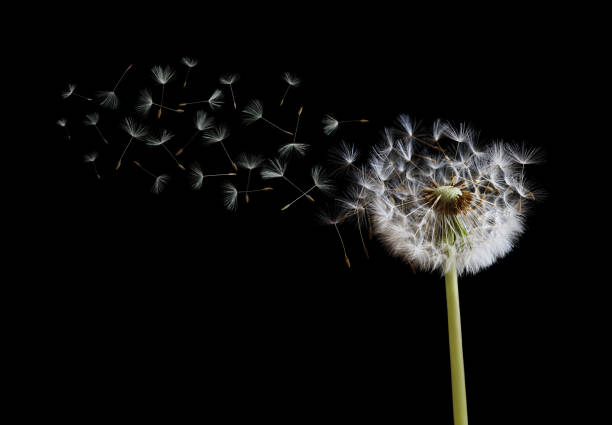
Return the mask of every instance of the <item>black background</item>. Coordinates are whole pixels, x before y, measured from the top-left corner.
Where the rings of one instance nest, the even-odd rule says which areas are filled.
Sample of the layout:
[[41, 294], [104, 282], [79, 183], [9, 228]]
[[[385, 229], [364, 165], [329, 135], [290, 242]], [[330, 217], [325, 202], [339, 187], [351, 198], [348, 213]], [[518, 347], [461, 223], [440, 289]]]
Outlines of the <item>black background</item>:
[[[217, 184], [209, 182], [200, 193], [192, 191], [166, 156], [142, 146], [132, 150], [119, 173], [112, 172], [115, 157], [127, 139], [115, 126], [108, 129], [109, 146], [106, 154], [92, 129], [78, 124], [86, 113], [97, 110], [112, 123], [114, 114], [77, 99], [62, 100], [59, 94], [68, 82], [78, 83], [77, 91], [87, 95], [111, 85], [130, 62], [136, 64], [120, 89], [127, 98], [146, 86], [155, 89], [147, 74], [152, 64], [175, 65], [179, 78], [168, 89], [169, 100], [197, 87], [210, 94], [222, 72], [239, 72], [242, 78], [235, 86], [239, 107], [252, 98], [263, 99], [266, 115], [293, 125], [292, 111], [304, 104], [302, 136], [315, 146], [312, 158], [324, 158], [327, 148], [343, 139], [360, 145], [363, 154], [399, 113], [408, 113], [427, 124], [437, 118], [469, 123], [481, 131], [481, 139], [525, 142], [545, 149], [547, 162], [528, 171], [549, 195], [534, 206], [525, 231], [513, 253], [478, 275], [459, 278], [470, 423], [475, 424], [546, 422], [559, 400], [544, 399], [557, 384], [560, 294], [557, 276], [550, 269], [563, 269], [558, 245], [558, 206], [562, 204], [555, 181], [567, 154], [551, 121], [563, 97], [554, 78], [561, 41], [533, 10], [484, 10], [486, 19], [466, 18], [472, 11], [415, 11], [400, 15], [396, 9], [297, 9], [280, 13], [270, 6], [193, 8], [185, 7], [152, 6], [128, 11], [123, 7], [65, 12], [63, 20], [50, 28], [47, 43], [54, 71], [41, 79], [53, 106], [47, 117], [49, 137], [46, 141], [53, 187], [42, 191], [44, 237], [35, 250], [45, 253], [40, 266], [51, 278], [47, 285], [32, 287], [45, 312], [39, 327], [49, 390], [65, 402], [50, 402], [48, 408], [75, 418], [99, 417], [122, 407], [140, 406], [143, 411], [170, 410], [170, 418], [194, 410], [199, 417], [287, 422], [327, 420], [448, 424], [452, 419], [444, 286], [441, 276], [416, 273], [374, 241], [369, 243], [370, 261], [363, 257], [356, 232], [349, 224], [342, 227], [353, 268], [347, 271], [334, 229], [317, 224], [315, 207], [305, 202], [282, 214], [278, 209], [293, 195], [288, 187], [253, 198], [251, 205], [239, 204], [237, 214], [224, 211]], [[245, 128], [225, 105], [224, 117], [231, 123], [235, 150], [272, 152], [286, 137], [261, 123]], [[176, 177], [160, 196], [150, 194], [148, 177], [126, 163], [137, 158]], [[320, 134], [320, 118], [331, 111], [341, 117], [370, 119], [370, 124], [353, 126], [330, 138]], [[276, 107], [284, 88], [279, 75], [291, 70], [303, 78], [303, 87], [290, 91], [286, 106]], [[217, 147], [194, 147], [190, 157], [211, 165], [225, 161]], [[182, 55], [199, 58], [187, 89], [179, 88], [184, 67], [178, 64]], [[101, 182], [80, 158], [93, 147], [101, 152]], [[162, 117], [172, 129], [191, 127], [191, 115], [177, 118]], [[65, 115], [74, 125], [69, 142], [55, 121]], [[307, 168], [295, 167], [295, 179], [308, 185]], [[130, 113], [128, 99], [116, 117]]]

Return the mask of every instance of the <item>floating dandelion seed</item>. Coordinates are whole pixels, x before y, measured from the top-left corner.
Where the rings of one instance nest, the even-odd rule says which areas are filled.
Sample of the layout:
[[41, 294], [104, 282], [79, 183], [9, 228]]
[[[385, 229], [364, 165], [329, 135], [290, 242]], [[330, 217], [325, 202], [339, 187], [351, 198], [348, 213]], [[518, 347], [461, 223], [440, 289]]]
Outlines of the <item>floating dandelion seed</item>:
[[302, 156], [306, 155], [307, 152], [310, 147], [310, 144], [298, 143], [290, 143], [282, 146], [277, 150], [281, 158], [286, 158]]
[[154, 178], [154, 182], [151, 188], [151, 192], [155, 194], [161, 193], [168, 183], [170, 179], [170, 176], [166, 174], [156, 175], [151, 172], [145, 168], [137, 161], [132, 161], [135, 165], [146, 173]]
[[61, 95], [63, 99], [66, 99], [72, 96], [74, 96], [83, 99], [87, 101], [91, 101], [94, 99], [84, 96], [83, 96], [75, 92], [76, 86], [75, 84], [68, 84], [68, 85], [67, 89], [63, 91]]
[[238, 159], [238, 165], [242, 168], [248, 169], [247, 183], [245, 193], [245, 199], [246, 203], [249, 203], [249, 193], [251, 177], [252, 171], [260, 167], [264, 160], [260, 155], [241, 153]]
[[267, 179], [282, 178], [294, 187], [308, 199], [313, 202], [315, 202], [314, 198], [310, 195], [305, 193], [302, 189], [286, 177], [285, 175], [287, 167], [287, 163], [280, 159], [274, 158], [276, 159], [269, 159], [266, 164], [261, 171], [261, 175], [263, 179]]
[[148, 137], [146, 141], [147, 145], [156, 147], [157, 146], [162, 146], [169, 155], [181, 170], [185, 171], [185, 168], [176, 158], [166, 146], [166, 143], [174, 138], [174, 134], [167, 130], [162, 130], [158, 135], [154, 136]]
[[161, 111], [163, 109], [178, 113], [182, 113], [185, 111], [182, 109], [176, 109], [170, 108], [154, 102], [151, 92], [147, 89], [140, 90], [141, 91], [135, 107], [136, 111], [142, 115], [147, 116], [153, 106], [159, 107]]
[[283, 75], [283, 80], [287, 83], [287, 87], [284, 93], [280, 102], [280, 107], [284, 104], [285, 99], [291, 87], [297, 87], [301, 84], [301, 80], [296, 76], [286, 71]]
[[248, 105], [243, 110], [243, 119], [246, 124], [249, 125], [261, 119], [262, 120], [276, 128], [286, 134], [293, 136], [294, 134], [282, 128], [263, 117], [263, 106], [260, 101], [255, 99], [250, 101]]
[[213, 111], [218, 108], [222, 106], [224, 102], [223, 100], [224, 98], [222, 93], [220, 89], [216, 89], [207, 100], [198, 101], [181, 103], [179, 105], [181, 107], [203, 103], [207, 103]]
[[359, 157], [359, 151], [352, 145], [342, 140], [339, 145], [330, 149], [330, 161], [334, 164], [340, 167], [341, 170], [349, 168], [359, 171], [359, 170], [354, 164]]
[[238, 171], [238, 168], [236, 164], [232, 159], [223, 142], [223, 141], [229, 137], [230, 133], [228, 127], [224, 125], [219, 125], [210, 131], [204, 133], [203, 138], [207, 144], [212, 144], [219, 143], [222, 147], [227, 157], [231, 163], [235, 171]]
[[220, 77], [220, 83], [229, 86], [234, 108], [236, 110], [237, 108], [236, 101], [233, 89], [233, 84], [237, 81], [238, 81], [240, 77], [239, 74], [227, 74], [223, 76]]
[[351, 264], [347, 254], [345, 245], [341, 234], [338, 225], [344, 221], [344, 214], [338, 213], [334, 213], [320, 212], [319, 215], [320, 221], [324, 224], [329, 225], [333, 225], [340, 240], [343, 251], [345, 263], [349, 269]]
[[303, 112], [303, 107], [302, 105], [298, 111], [296, 123], [296, 127], [294, 132], [293, 141], [295, 144], [296, 142], [297, 136], [300, 122], [301, 116]]
[[130, 64], [123, 73], [111, 91], [100, 91], [96, 93], [96, 97], [97, 97], [99, 101], [101, 106], [106, 107], [113, 110], [119, 108], [119, 99], [116, 93], [117, 89], [127, 73], [133, 66], [133, 64]]
[[85, 163], [91, 163], [93, 167], [93, 169], [96, 175], [98, 180], [101, 180], [101, 177], [97, 169], [96, 162], [96, 161], [98, 157], [98, 152], [94, 152], [96, 151], [84, 155], [83, 159]]
[[222, 186], [223, 187], [224, 201], [224, 205], [227, 209], [231, 211], [235, 211], [237, 206], [238, 191], [234, 185], [229, 182], [225, 182]]
[[152, 67], [151, 71], [153, 75], [153, 79], [162, 86], [161, 97], [157, 116], [158, 120], [161, 117], [164, 101], [165, 85], [173, 79], [175, 74], [174, 70], [169, 66], [162, 67], [162, 66], [157, 65]]
[[132, 118], [128, 117], [129, 118], [125, 118], [121, 124], [121, 128], [130, 135], [130, 139], [122, 153], [116, 165], [115, 170], [119, 170], [121, 166], [123, 157], [134, 140], [142, 140], [147, 135], [148, 131], [146, 127], [136, 121]]
[[196, 112], [194, 119], [194, 123], [197, 130], [184, 146], [178, 150], [175, 154], [177, 156], [181, 155], [184, 151], [195, 139], [200, 133], [210, 129], [214, 126], [214, 118], [207, 115], [207, 113], [202, 110]]
[[227, 176], [234, 176], [237, 174], [235, 173], [211, 174], [204, 174], [199, 164], [196, 162], [189, 167], [189, 178], [192, 189], [197, 190], [201, 189], [205, 178]]
[[367, 202], [364, 189], [359, 187], [353, 186], [347, 190], [346, 197], [339, 200], [340, 204], [347, 212], [346, 217], [349, 219], [354, 218], [356, 221], [356, 225], [359, 233], [360, 239], [365, 256], [369, 259], [369, 251], [368, 251], [362, 229], [368, 227], [368, 223], [370, 222], [366, 208]]
[[330, 135], [336, 132], [340, 125], [340, 124], [353, 123], [367, 123], [370, 121], [365, 119], [353, 120], [346, 120], [340, 121], [336, 119], [331, 115], [327, 115], [322, 119], [323, 126], [323, 130], [326, 135]]
[[66, 118], [61, 118], [57, 120], [56, 123], [58, 126], [63, 128], [66, 134], [66, 136], [67, 140], [71, 140], [71, 135], [69, 131], [67, 126], [68, 122]]
[[311, 177], [313, 181], [313, 186], [307, 190], [301, 195], [297, 198], [288, 204], [281, 208], [281, 212], [286, 210], [300, 199], [304, 197], [309, 195], [307, 194], [316, 188], [323, 192], [329, 192], [334, 189], [331, 180], [327, 176], [323, 169], [319, 166], [315, 166], [311, 171]]
[[190, 72], [193, 67], [197, 66], [198, 62], [198, 60], [193, 58], [188, 57], [184, 57], [181, 59], [181, 63], [183, 63], [186, 67], [187, 65], [187, 71], [186, 73], [184, 82], [183, 87], [184, 89], [187, 85], [188, 78]]
[[[360, 205], [371, 211], [376, 232], [391, 251], [419, 269], [438, 271], [445, 275], [451, 352], [451, 369], [455, 424], [467, 424], [467, 415], [458, 294], [457, 276], [466, 273], [475, 273], [489, 266], [508, 253], [523, 230], [524, 203], [537, 197], [530, 185], [525, 180], [522, 166], [537, 157], [537, 151], [524, 148], [509, 147], [500, 142], [494, 143], [481, 150], [477, 145], [475, 131], [464, 124], [455, 127], [437, 122], [433, 126], [431, 135], [416, 137], [415, 126], [408, 116], [400, 116], [398, 120], [400, 127], [394, 131], [387, 131], [383, 143], [374, 150], [365, 173], [356, 175], [356, 183], [363, 189], [364, 199], [360, 199]], [[445, 141], [443, 148], [439, 141]]]
[[105, 138], [98, 126], [99, 118], [99, 113], [95, 112], [94, 113], [88, 114], [87, 114], [83, 123], [87, 126], [92, 126], [96, 129], [98, 134], [105, 144], [109, 144], [108, 140]]

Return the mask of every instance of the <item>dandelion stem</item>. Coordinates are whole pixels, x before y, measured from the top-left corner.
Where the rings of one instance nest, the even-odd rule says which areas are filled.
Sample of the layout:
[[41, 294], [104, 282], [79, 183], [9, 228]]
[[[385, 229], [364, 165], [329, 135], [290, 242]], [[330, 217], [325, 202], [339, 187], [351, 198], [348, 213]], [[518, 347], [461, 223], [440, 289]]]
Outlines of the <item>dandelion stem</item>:
[[263, 117], [261, 117], [261, 119], [286, 134], [293, 136], [295, 134], [293, 133], [283, 129], [277, 125], [275, 124]]
[[348, 268], [350, 268], [350, 262], [346, 252], [346, 250], [341, 234], [338, 227], [337, 223], [334, 223], [337, 233], [341, 242], [344, 254], [345, 262]]
[[291, 86], [289, 85], [288, 85], [285, 91], [283, 96], [282, 97], [280, 104], [281, 107], [284, 103], [285, 98]]
[[237, 166], [232, 159], [222, 141], [220, 143], [227, 157], [231, 163], [235, 171], [238, 171], [238, 167]]
[[449, 336], [449, 341], [451, 368], [452, 393], [454, 425], [468, 425], [464, 367], [462, 341], [458, 286], [456, 264], [454, 255], [451, 255], [450, 266], [448, 271], [445, 275]]
[[109, 144], [109, 143], [104, 136], [101, 131], [97, 126], [98, 125], [94, 126], [96, 129], [98, 133], [104, 142], [105, 144]]
[[125, 76], [128, 71], [132, 68], [133, 64], [130, 64], [127, 68], [123, 73], [120, 78], [117, 82], [112, 91], [113, 92], [114, 92], [118, 89], [117, 88]]
[[173, 160], [175, 161], [177, 165], [181, 170], [185, 171], [185, 167], [180, 163], [168, 148], [167, 148], [164, 143], [162, 146]]
[[232, 84], [229, 84], [229, 86], [233, 102], [234, 107], [235, 111], [237, 108], [236, 101], [234, 96], [233, 87], [232, 89]]

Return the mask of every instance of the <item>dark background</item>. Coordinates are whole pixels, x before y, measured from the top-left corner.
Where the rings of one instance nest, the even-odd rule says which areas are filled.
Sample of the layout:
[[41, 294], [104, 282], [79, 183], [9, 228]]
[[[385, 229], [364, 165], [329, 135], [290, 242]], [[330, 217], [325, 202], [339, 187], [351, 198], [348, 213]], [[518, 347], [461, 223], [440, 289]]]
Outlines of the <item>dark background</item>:
[[[369, 242], [370, 260], [365, 259], [354, 227], [341, 226], [353, 268], [346, 268], [334, 228], [317, 224], [315, 206], [303, 201], [282, 214], [278, 209], [292, 198], [291, 188], [275, 181], [275, 193], [254, 195], [249, 206], [240, 201], [237, 213], [225, 212], [215, 181], [194, 193], [166, 154], [141, 145], [129, 151], [120, 172], [111, 170], [127, 138], [116, 126], [117, 119], [131, 113], [130, 97], [146, 86], [158, 93], [147, 72], [153, 64], [174, 65], [179, 77], [167, 87], [167, 99], [179, 100], [182, 91], [209, 95], [223, 72], [238, 72], [242, 76], [235, 86], [239, 109], [251, 98], [262, 99], [266, 117], [293, 126], [296, 108], [305, 106], [300, 136], [315, 147], [304, 165], [290, 165], [288, 175], [308, 188], [308, 165], [323, 161], [328, 148], [343, 139], [357, 144], [364, 153], [399, 113], [408, 113], [427, 124], [437, 118], [469, 123], [481, 131], [481, 140], [517, 141], [544, 148], [548, 162], [528, 170], [548, 196], [534, 205], [525, 231], [513, 253], [478, 275], [459, 278], [470, 423], [474, 424], [546, 422], [559, 402], [542, 397], [558, 384], [557, 369], [561, 360], [555, 349], [563, 322], [557, 271], [565, 272], [557, 245], [560, 198], [554, 178], [568, 157], [552, 119], [563, 98], [555, 78], [560, 41], [533, 11], [520, 10], [485, 11], [487, 19], [466, 18], [449, 10], [443, 17], [434, 10], [399, 16], [393, 9], [276, 11], [263, 6], [252, 9], [208, 8], [204, 11], [149, 6], [129, 12], [122, 8], [66, 12], [63, 22], [49, 30], [48, 47], [54, 70], [42, 79], [51, 101], [47, 150], [53, 187], [42, 191], [44, 237], [36, 249], [46, 253], [40, 267], [54, 279], [33, 290], [46, 313], [39, 327], [49, 389], [71, 404], [50, 402], [48, 408], [74, 418], [99, 417], [121, 407], [141, 406], [142, 410], [170, 410], [171, 418], [194, 409], [201, 418], [264, 419], [273, 422], [344, 420], [446, 424], [452, 421], [444, 280], [436, 274], [414, 273], [375, 241]], [[272, 153], [286, 137], [260, 122], [245, 128], [226, 103], [222, 116], [233, 128], [228, 150]], [[78, 83], [77, 92], [88, 94], [110, 87], [129, 63], [136, 64], [118, 91], [123, 107], [116, 114], [74, 98], [62, 101], [59, 94], [68, 82]], [[129, 163], [134, 158], [174, 177], [160, 196], [149, 194], [150, 180]], [[320, 121], [325, 113], [370, 120], [370, 124], [345, 127], [334, 137], [322, 136]], [[230, 171], [219, 147], [194, 146], [188, 156], [221, 171]], [[86, 113], [98, 110], [111, 146], [101, 146], [93, 129], [79, 124]], [[280, 76], [289, 70], [303, 78], [303, 86], [289, 93], [285, 107], [277, 106], [284, 89]], [[174, 119], [164, 112], [162, 119], [181, 138], [192, 134], [191, 113]], [[187, 89], [180, 88], [185, 68], [178, 63], [183, 55], [200, 59]], [[100, 150], [100, 182], [81, 158], [90, 149]], [[67, 141], [55, 121], [63, 115], [71, 121], [72, 141]]]

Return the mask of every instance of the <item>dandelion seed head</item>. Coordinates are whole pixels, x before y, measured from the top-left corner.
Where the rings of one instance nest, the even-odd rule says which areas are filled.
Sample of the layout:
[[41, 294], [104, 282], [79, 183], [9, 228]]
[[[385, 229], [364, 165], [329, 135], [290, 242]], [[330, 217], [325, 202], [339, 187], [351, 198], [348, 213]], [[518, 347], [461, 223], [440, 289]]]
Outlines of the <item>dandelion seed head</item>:
[[222, 76], [221, 76], [219, 80], [221, 84], [228, 85], [233, 84], [237, 81], [238, 81], [240, 77], [239, 74], [235, 73], [229, 73], [231, 74], [226, 74]]
[[86, 115], [84, 121], [83, 120], [84, 125], [91, 126], [95, 126], [98, 124], [100, 116], [99, 113], [95, 112]]
[[314, 166], [311, 171], [311, 177], [315, 186], [320, 190], [324, 192], [331, 192], [334, 188], [333, 182], [328, 176], [324, 169], [320, 166]]
[[188, 57], [184, 57], [181, 59], [181, 63], [182, 63], [187, 66], [187, 67], [192, 68], [198, 65], [198, 60], [194, 58]]
[[216, 109], [222, 106], [224, 102], [223, 101], [224, 97], [222, 91], [218, 89], [215, 89], [215, 90], [212, 94], [208, 100], [208, 103], [211, 109]]
[[67, 123], [68, 122], [66, 118], [61, 118], [56, 121], [56, 124], [61, 127], [66, 127]]
[[61, 95], [63, 99], [65, 99], [71, 96], [74, 92], [76, 88], [76, 85], [74, 84], [68, 84], [67, 89], [62, 92]]
[[98, 157], [98, 152], [94, 151], [82, 156], [85, 163], [92, 163], [96, 161]]
[[203, 134], [204, 141], [208, 144], [212, 144], [221, 142], [229, 137], [230, 133], [229, 129], [225, 124], [221, 124]]
[[250, 101], [247, 105], [242, 111], [243, 116], [243, 120], [247, 125], [255, 122], [263, 117], [263, 105], [260, 100], [255, 99]]
[[266, 165], [262, 168], [261, 173], [262, 178], [266, 179], [279, 178], [284, 177], [287, 167], [287, 163], [280, 159], [276, 158], [275, 159], [271, 159], [267, 161]]
[[155, 194], [158, 194], [162, 192], [165, 188], [170, 180], [170, 176], [166, 174], [163, 174], [156, 177], [154, 182], [151, 188], [151, 192]]
[[98, 100], [101, 106], [109, 109], [114, 110], [119, 107], [119, 99], [117, 95], [114, 91], [100, 91], [96, 93], [96, 97]]
[[130, 117], [128, 117], [123, 120], [120, 127], [132, 137], [137, 139], [141, 139], [147, 135], [148, 131], [146, 127], [137, 121]]
[[330, 135], [334, 133], [337, 129], [339, 125], [339, 121], [334, 118], [334, 117], [330, 115], [327, 115], [323, 118], [322, 122], [323, 126], [323, 130], [326, 135]]
[[294, 74], [287, 72], [286, 71], [283, 75], [283, 80], [289, 85], [293, 87], [297, 87], [301, 84], [301, 80]]
[[147, 89], [142, 89], [136, 103], [136, 107], [135, 108], [137, 112], [143, 115], [147, 115], [151, 109], [154, 103], [153, 98], [151, 92]]
[[214, 118], [210, 116], [203, 110], [198, 110], [195, 115], [194, 120], [195, 127], [200, 131], [205, 131], [213, 128], [214, 124]]
[[285, 158], [301, 156], [305, 156], [310, 147], [310, 144], [298, 143], [289, 143], [280, 147], [278, 150], [280, 157]]
[[359, 156], [359, 151], [352, 145], [342, 140], [339, 145], [334, 147], [330, 150], [330, 161], [342, 167], [349, 167], [355, 163]]
[[162, 130], [155, 136], [148, 137], [146, 141], [147, 145], [152, 146], [159, 146], [163, 145], [174, 137], [174, 134], [169, 131], [164, 129], [165, 130]]
[[253, 170], [259, 167], [263, 163], [264, 159], [262, 156], [254, 154], [241, 153], [238, 158], [237, 162], [240, 167], [246, 169]]
[[204, 178], [204, 174], [198, 162], [194, 162], [189, 168], [189, 179], [191, 187], [195, 190], [199, 190], [202, 186]]
[[237, 205], [238, 191], [233, 184], [229, 182], [225, 182], [222, 186], [223, 190], [223, 199], [224, 205], [228, 210], [233, 211], [235, 210]]
[[174, 78], [175, 73], [173, 69], [169, 66], [162, 67], [162, 66], [157, 65], [152, 67], [151, 71], [154, 79], [158, 84], [165, 85]]

